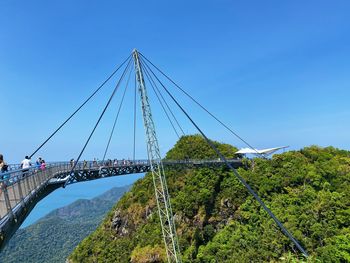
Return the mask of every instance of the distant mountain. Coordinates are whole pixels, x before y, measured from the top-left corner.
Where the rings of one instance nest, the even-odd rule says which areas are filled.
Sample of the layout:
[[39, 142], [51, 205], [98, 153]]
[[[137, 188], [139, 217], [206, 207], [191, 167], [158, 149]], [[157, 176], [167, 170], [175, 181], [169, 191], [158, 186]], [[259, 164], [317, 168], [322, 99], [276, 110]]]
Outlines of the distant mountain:
[[64, 262], [68, 256], [73, 250], [84, 238], [95, 230], [102, 220], [105, 215], [113, 206], [122, 195], [130, 189], [130, 185], [123, 187], [116, 187], [93, 199], [89, 200], [84, 199], [78, 200], [71, 204], [53, 211], [32, 225], [23, 229], [19, 229], [13, 237], [0, 255], [0, 262], [7, 263], [32, 263], [48, 262], [53, 263]]

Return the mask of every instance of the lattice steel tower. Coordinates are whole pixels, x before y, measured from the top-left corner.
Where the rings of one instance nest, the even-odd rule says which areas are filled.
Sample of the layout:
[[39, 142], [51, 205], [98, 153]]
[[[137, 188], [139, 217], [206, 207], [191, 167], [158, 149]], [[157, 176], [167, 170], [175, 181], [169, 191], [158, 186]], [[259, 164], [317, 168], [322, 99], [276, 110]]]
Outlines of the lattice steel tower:
[[156, 133], [146, 89], [138, 52], [135, 48], [133, 51], [133, 56], [139, 93], [140, 93], [143, 118], [146, 135], [148, 158], [150, 163], [153, 179], [155, 194], [162, 231], [168, 262], [181, 262], [181, 257], [177, 238], [175, 225], [173, 217], [167, 185]]

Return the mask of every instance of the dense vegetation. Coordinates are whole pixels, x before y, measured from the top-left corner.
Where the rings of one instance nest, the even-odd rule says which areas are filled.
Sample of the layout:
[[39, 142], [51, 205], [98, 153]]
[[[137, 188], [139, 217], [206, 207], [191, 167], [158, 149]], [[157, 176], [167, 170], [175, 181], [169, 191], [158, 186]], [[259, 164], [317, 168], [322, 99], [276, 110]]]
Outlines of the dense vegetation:
[[[292, 262], [296, 261], [321, 262], [350, 262], [350, 152], [329, 147], [325, 148], [311, 146], [298, 151], [292, 151], [276, 155], [271, 160], [255, 159], [244, 168], [240, 168], [239, 172], [258, 193], [268, 206], [311, 255], [307, 260], [303, 259], [299, 252], [281, 232], [265, 212], [247, 192], [231, 172], [224, 167], [215, 169], [209, 168], [192, 169], [188, 168], [166, 170], [167, 179], [176, 221], [183, 262]], [[131, 262], [135, 263], [158, 262], [165, 262], [165, 255], [153, 191], [152, 175], [147, 174], [144, 178], [135, 183], [131, 191], [125, 194], [94, 233], [87, 238], [77, 247], [69, 258], [71, 262]], [[199, 135], [183, 137], [167, 155], [167, 159], [200, 158], [212, 158], [216, 156]], [[214, 142], [226, 156], [232, 157], [235, 149], [231, 146]]]
[[105, 215], [112, 207], [115, 203], [130, 187], [117, 187], [110, 190], [100, 196], [90, 200], [79, 200], [67, 206], [53, 211], [32, 225], [23, 229], [19, 229], [1, 254], [0, 262], [7, 263], [30, 263], [51, 262], [49, 263], [59, 262], [63, 263], [76, 246], [80, 242], [88, 235], [95, 230]]

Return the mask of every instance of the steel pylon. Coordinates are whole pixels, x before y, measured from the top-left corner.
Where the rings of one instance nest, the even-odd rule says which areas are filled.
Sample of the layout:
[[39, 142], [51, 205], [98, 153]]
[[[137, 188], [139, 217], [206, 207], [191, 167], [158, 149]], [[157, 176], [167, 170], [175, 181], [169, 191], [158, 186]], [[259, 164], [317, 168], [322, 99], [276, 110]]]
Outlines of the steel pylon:
[[169, 263], [176, 262], [181, 262], [181, 257], [178, 242], [174, 220], [170, 200], [169, 194], [159, 147], [152, 115], [147, 93], [138, 51], [135, 48], [132, 53], [134, 61], [136, 77], [138, 84], [138, 90], [140, 95], [144, 126], [146, 134], [147, 151], [153, 179], [155, 194], [162, 231], [167, 257]]

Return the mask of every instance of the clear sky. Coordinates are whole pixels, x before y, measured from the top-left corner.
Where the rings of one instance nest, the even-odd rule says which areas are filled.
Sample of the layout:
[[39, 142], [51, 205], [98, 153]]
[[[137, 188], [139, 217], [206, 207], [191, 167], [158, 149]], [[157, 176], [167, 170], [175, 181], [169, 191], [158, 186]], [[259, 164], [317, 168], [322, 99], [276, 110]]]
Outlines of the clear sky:
[[[0, 149], [8, 162], [20, 162], [25, 155], [30, 153], [130, 54], [133, 48], [137, 48], [172, 77], [184, 88], [255, 147], [270, 147], [288, 145], [295, 149], [314, 144], [350, 149], [350, 102], [350, 1], [300, 1], [234, 1], [228, 0], [206, 1], [75, 1], [68, 0], [52, 1], [36, 0], [32, 1], [2, 0], [0, 4], [0, 105], [1, 116]], [[38, 154], [50, 161], [76, 158], [95, 122], [117, 78], [111, 83]], [[121, 119], [108, 156], [112, 158], [127, 158], [132, 156], [132, 90], [126, 97], [127, 104], [121, 114]], [[121, 94], [120, 91], [82, 158], [102, 157]], [[214, 139], [234, 144], [240, 147], [244, 145], [183, 98], [179, 98], [207, 134]], [[159, 139], [163, 154], [177, 141], [154, 98], [152, 102]], [[141, 119], [138, 117], [137, 158], [145, 157], [144, 138]], [[188, 122], [176, 111], [187, 133], [195, 132]]]

